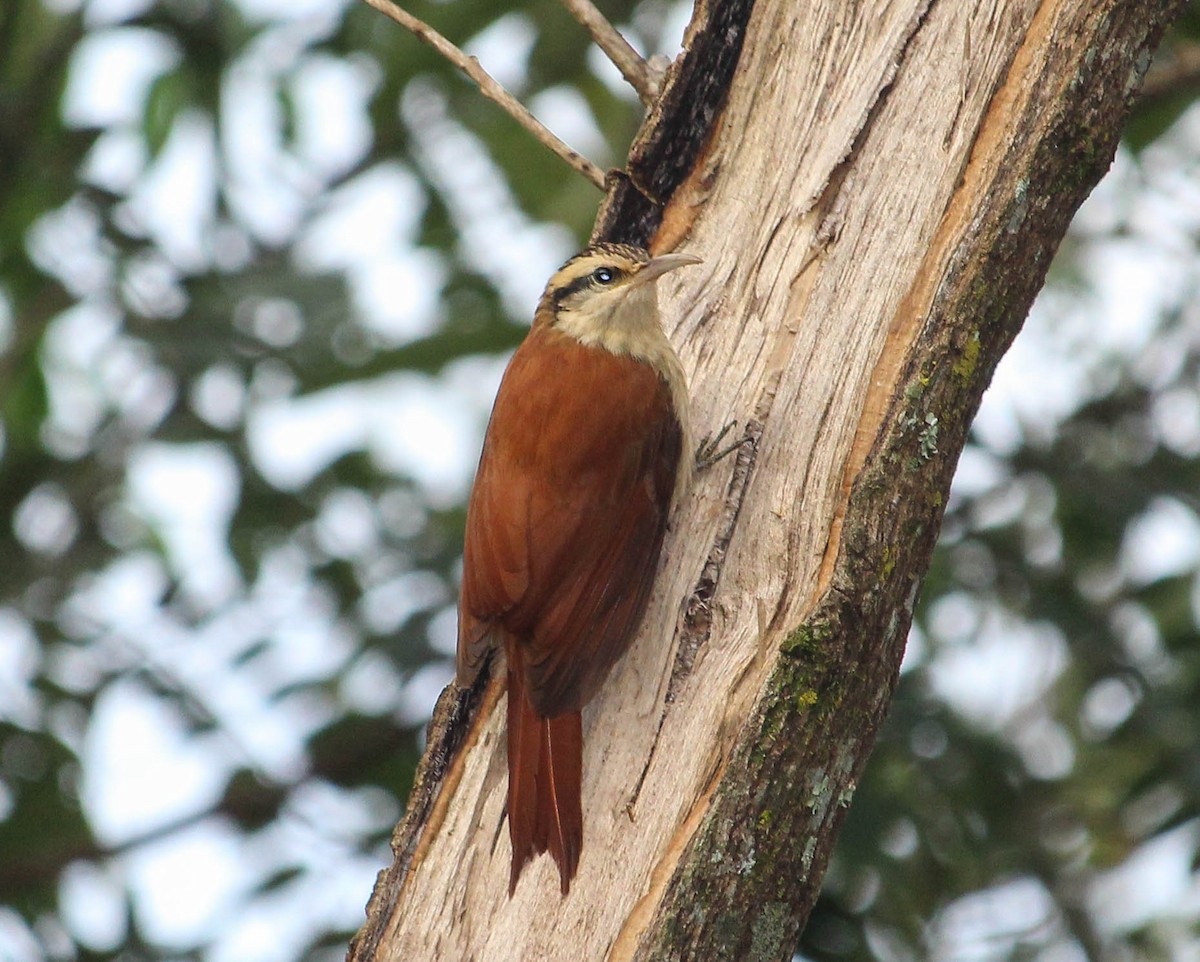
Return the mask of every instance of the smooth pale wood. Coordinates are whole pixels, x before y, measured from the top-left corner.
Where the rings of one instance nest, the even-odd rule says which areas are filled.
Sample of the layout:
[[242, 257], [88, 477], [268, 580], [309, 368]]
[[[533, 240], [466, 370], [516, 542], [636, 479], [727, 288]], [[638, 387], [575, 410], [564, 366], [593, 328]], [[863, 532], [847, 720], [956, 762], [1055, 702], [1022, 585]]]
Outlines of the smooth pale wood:
[[682, 850], [701, 819], [728, 750], [776, 658], [782, 637], [809, 612], [828, 578], [848, 489], [896, 389], [902, 359], [977, 200], [993, 179], [1011, 105], [1032, 96], [1027, 66], [1074, 42], [1059, 29], [1063, 10], [1082, 9], [1087, 0], [984, 0], [980, 2], [759, 0], [731, 97], [706, 165], [716, 173], [707, 196], [676, 197], [683, 208], [703, 204], [682, 232], [669, 215], [664, 230], [690, 234], [684, 248], [705, 258], [705, 267], [663, 282], [663, 312], [690, 379], [698, 434], [752, 415], [764, 424], [755, 467], [712, 608], [712, 632], [660, 725], [682, 601], [690, 594], [716, 535], [731, 467], [726, 461], [701, 477], [673, 521], [643, 632], [584, 715], [584, 850], [570, 896], [561, 900], [553, 862], [545, 856], [527, 868], [512, 900], [507, 897], [509, 848], [504, 828], [503, 701], [496, 702], [445, 794], [443, 816], [415, 860], [376, 957], [400, 960], [618, 960], [630, 958]]

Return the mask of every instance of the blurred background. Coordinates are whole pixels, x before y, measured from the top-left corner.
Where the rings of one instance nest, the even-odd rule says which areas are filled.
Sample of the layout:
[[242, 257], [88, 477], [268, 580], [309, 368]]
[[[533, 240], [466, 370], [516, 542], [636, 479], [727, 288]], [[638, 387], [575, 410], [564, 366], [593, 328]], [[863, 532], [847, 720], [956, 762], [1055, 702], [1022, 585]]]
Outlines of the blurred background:
[[[396, 25], [354, 0], [3, 0], [0, 28], [0, 960], [85, 959], [338, 960], [357, 925], [412, 779], [423, 722], [451, 672], [463, 505], [495, 386], [547, 276], [586, 238], [599, 196]], [[1200, 960], [1200, 300], [1200, 4], [1194, 3], [1155, 65], [1112, 172], [1080, 213], [1027, 327], [997, 375], [964, 455], [889, 723], [861, 786], [798, 957], [807, 960]], [[601, 165], [619, 164], [640, 117], [638, 102], [554, 0], [412, 1], [406, 6], [465, 47], [565, 139]], [[602, 6], [644, 52], [676, 53], [690, 9], [684, 2], [608, 0]]]

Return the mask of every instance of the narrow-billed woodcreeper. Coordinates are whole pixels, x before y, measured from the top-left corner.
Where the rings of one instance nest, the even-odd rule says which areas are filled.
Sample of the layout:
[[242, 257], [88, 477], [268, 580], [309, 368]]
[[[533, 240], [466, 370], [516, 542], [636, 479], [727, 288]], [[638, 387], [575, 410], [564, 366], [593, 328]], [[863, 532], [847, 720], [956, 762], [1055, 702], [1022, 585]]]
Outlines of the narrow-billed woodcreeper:
[[687, 389], [681, 366], [660, 325], [655, 282], [664, 273], [700, 260], [684, 253], [652, 256], [638, 247], [601, 242], [570, 259], [548, 282], [530, 331], [507, 366], [491, 416], [467, 514], [457, 656], [457, 683], [470, 685], [493, 648], [503, 650], [507, 666], [508, 825], [512, 848], [510, 896], [527, 861], [548, 850], [558, 866], [564, 896], [579, 864], [583, 836], [581, 711], [632, 639], [649, 599], [671, 506], [692, 465], [681, 470], [681, 452], [690, 451]]

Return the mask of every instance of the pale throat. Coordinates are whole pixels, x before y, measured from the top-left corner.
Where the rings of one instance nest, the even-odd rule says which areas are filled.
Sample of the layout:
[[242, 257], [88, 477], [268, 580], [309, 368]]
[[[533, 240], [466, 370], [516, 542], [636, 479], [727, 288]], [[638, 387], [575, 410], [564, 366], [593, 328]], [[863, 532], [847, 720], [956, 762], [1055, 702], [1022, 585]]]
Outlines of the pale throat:
[[557, 329], [589, 346], [598, 347], [618, 355], [631, 355], [655, 365], [663, 351], [672, 352], [659, 323], [654, 285], [640, 285], [631, 289], [623, 289], [574, 297], [559, 306], [555, 323]]

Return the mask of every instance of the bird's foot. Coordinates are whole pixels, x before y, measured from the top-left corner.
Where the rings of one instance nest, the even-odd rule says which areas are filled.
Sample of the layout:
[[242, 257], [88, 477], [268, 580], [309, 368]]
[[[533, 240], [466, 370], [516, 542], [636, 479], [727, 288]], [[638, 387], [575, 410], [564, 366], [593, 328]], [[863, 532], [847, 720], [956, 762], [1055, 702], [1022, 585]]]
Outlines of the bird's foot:
[[707, 435], [701, 440], [695, 455], [696, 470], [706, 470], [753, 439], [748, 436], [740, 438], [722, 449], [721, 444], [729, 432], [737, 426], [737, 421], [733, 420], [720, 429], [715, 435]]

